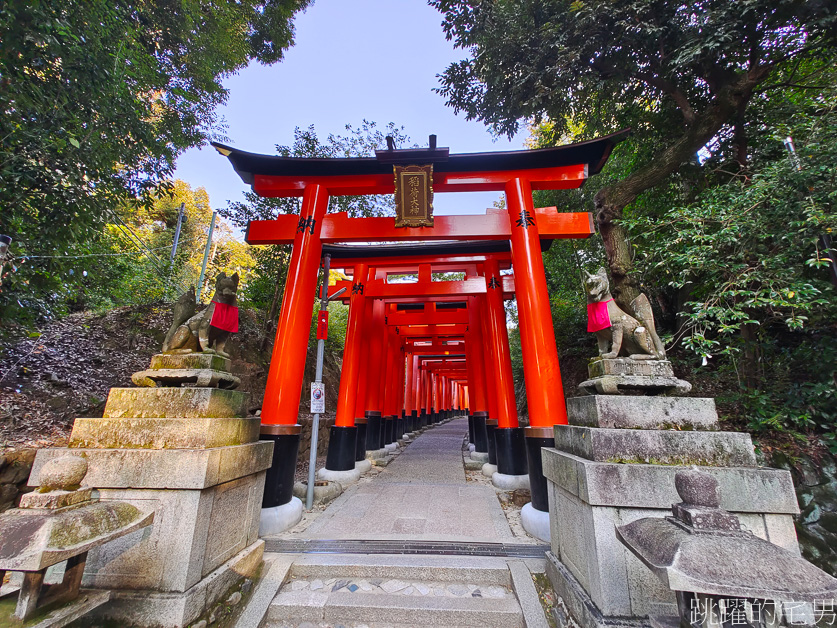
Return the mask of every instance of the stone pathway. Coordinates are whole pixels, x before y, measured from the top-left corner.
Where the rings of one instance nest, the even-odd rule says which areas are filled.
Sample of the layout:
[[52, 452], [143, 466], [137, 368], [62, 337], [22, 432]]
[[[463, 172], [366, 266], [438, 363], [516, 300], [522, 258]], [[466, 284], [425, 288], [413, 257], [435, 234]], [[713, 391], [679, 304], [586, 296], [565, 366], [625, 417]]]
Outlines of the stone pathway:
[[379, 578], [365, 579], [340, 579], [336, 578], [307, 580], [293, 577], [285, 586], [291, 591], [299, 591], [306, 590], [315, 591], [334, 592], [342, 590], [353, 593], [360, 592], [371, 594], [394, 594], [419, 597], [423, 596], [436, 597], [466, 597], [499, 599], [513, 597], [513, 593], [507, 588], [499, 585], [487, 585], [459, 583], [451, 583], [427, 581], [411, 582], [398, 579], [383, 579]]
[[[521, 559], [474, 555], [446, 554], [440, 543], [438, 554], [382, 553], [316, 553], [273, 555], [284, 561], [273, 590], [278, 591], [268, 605], [263, 626], [270, 628], [413, 628], [429, 626], [497, 628], [547, 627], [530, 572], [543, 572], [544, 559]], [[314, 518], [274, 538], [275, 542], [316, 541], [333, 545], [346, 541], [356, 541], [351, 548], [368, 541], [395, 542], [441, 542], [485, 544], [513, 544], [521, 541], [513, 534], [493, 487], [465, 472], [463, 465], [463, 442], [467, 432], [467, 419], [459, 418], [426, 430], [381, 468], [374, 468], [367, 479], [351, 486]]]
[[419, 436], [377, 476], [373, 482], [352, 486], [297, 538], [320, 539], [469, 541], [503, 543], [515, 540], [493, 488], [467, 481], [462, 462], [462, 443], [467, 431], [467, 419], [461, 418], [434, 427]]

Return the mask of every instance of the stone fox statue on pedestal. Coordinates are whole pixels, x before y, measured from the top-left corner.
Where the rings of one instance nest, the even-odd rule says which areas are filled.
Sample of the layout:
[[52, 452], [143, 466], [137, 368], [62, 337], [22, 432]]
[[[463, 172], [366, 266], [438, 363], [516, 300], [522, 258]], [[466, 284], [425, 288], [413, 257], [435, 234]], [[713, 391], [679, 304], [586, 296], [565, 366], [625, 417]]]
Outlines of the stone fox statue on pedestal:
[[[237, 292], [239, 277], [237, 272], [228, 278], [223, 272], [217, 276], [215, 284], [215, 293], [206, 309], [196, 314], [194, 305], [195, 294], [193, 289], [181, 296], [174, 306], [174, 319], [163, 346], [163, 352], [168, 353], [179, 354], [197, 352], [213, 352], [225, 358], [230, 356], [224, 350], [226, 340], [238, 329]], [[191, 309], [186, 302], [191, 303]]]
[[665, 349], [655, 330], [653, 314], [649, 300], [643, 293], [631, 302], [632, 315], [625, 312], [617, 305], [610, 294], [608, 278], [604, 268], [600, 268], [595, 275], [585, 272], [584, 285], [588, 303], [588, 330], [596, 334], [600, 358], [611, 359], [621, 356], [639, 360], [658, 359], [665, 360]]

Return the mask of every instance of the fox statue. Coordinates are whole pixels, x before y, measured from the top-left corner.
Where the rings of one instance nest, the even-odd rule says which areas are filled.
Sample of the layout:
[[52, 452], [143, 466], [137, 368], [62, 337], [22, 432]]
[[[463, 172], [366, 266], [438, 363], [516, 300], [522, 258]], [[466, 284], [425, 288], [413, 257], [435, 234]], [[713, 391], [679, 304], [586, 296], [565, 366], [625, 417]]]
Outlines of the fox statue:
[[584, 286], [588, 304], [588, 331], [596, 334], [600, 358], [609, 359], [627, 357], [637, 360], [665, 359], [665, 347], [656, 332], [652, 309], [648, 298], [642, 293], [631, 302], [631, 314], [625, 312], [615, 302], [610, 294], [607, 274], [604, 268], [600, 268], [594, 275], [585, 271]]
[[208, 307], [196, 314], [194, 304], [195, 294], [193, 289], [182, 296], [175, 305], [173, 324], [166, 337], [163, 348], [164, 353], [179, 354], [196, 352], [215, 353], [225, 358], [230, 357], [225, 351], [225, 345], [230, 336], [238, 330], [237, 290], [240, 276], [236, 273], [228, 277], [222, 272], [216, 278], [214, 295]]

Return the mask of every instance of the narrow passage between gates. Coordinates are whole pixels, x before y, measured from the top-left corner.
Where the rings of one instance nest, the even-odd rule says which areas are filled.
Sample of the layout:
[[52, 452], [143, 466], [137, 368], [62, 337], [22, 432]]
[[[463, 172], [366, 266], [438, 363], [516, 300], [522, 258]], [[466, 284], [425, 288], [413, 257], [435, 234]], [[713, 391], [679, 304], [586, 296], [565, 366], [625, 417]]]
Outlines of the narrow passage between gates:
[[411, 540], [510, 543], [515, 540], [498, 501], [495, 490], [490, 487], [466, 481], [462, 458], [462, 444], [468, 430], [467, 418], [457, 418], [445, 424], [435, 426], [419, 436], [371, 482], [352, 486], [300, 535], [307, 539], [384, 540]]

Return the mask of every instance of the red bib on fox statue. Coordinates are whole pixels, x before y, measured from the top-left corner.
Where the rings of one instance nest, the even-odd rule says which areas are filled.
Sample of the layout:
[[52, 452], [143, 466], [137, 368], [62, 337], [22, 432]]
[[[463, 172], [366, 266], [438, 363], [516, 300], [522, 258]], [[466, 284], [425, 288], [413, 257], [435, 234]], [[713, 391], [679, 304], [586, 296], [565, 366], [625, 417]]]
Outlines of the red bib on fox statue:
[[215, 301], [214, 309], [210, 324], [212, 326], [222, 330], [228, 331], [233, 333], [238, 332], [239, 320], [238, 307]]
[[595, 332], [610, 327], [611, 323], [607, 307], [607, 303], [614, 299], [609, 299], [605, 301], [593, 302], [587, 304], [588, 316], [588, 323], [587, 332]]

